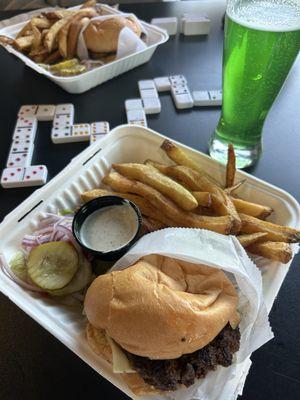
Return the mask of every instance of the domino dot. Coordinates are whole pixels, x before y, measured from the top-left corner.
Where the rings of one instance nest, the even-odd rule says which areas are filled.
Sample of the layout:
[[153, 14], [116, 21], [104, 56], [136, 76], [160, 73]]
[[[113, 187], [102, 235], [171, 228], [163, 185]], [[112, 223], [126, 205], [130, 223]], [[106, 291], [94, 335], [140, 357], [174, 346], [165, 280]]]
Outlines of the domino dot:
[[17, 149], [15, 148], [13, 148], [13, 151], [17, 151]]
[[38, 172], [34, 171], [33, 170], [33, 174], [36, 174]]
[[10, 175], [13, 176], [16, 174], [12, 172]]
[[5, 177], [4, 176], [3, 180], [6, 181], [9, 179]]
[[39, 169], [42, 170], [44, 168], [40, 166]]
[[23, 154], [23, 157], [26, 157], [26, 154]]
[[28, 175], [27, 174], [26, 179], [30, 179], [30, 176]]
[[59, 136], [57, 135], [59, 134], [54, 134], [55, 137]]
[[21, 171], [21, 168], [18, 168], [17, 170], [18, 172]]
[[12, 161], [11, 163], [10, 161], [9, 165], [13, 165]]

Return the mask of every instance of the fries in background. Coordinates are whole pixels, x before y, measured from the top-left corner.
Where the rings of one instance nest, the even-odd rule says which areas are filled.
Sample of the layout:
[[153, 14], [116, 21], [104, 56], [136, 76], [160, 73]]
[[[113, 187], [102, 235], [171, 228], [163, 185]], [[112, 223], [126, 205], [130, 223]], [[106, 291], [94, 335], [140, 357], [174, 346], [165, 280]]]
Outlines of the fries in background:
[[280, 262], [284, 264], [288, 263], [291, 259], [293, 255], [292, 249], [288, 243], [280, 242], [264, 242], [262, 243], [256, 243], [247, 247], [247, 250], [251, 253], [262, 256], [269, 259]]

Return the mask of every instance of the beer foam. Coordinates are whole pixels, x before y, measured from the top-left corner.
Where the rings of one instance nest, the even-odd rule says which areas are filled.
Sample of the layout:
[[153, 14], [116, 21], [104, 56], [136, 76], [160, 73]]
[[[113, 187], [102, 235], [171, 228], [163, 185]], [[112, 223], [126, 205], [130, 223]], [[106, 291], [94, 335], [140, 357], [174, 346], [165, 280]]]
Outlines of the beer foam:
[[300, 0], [240, 0], [234, 1], [230, 0], [227, 10], [227, 13], [230, 18], [237, 23], [246, 27], [258, 30], [282, 32], [300, 30]]

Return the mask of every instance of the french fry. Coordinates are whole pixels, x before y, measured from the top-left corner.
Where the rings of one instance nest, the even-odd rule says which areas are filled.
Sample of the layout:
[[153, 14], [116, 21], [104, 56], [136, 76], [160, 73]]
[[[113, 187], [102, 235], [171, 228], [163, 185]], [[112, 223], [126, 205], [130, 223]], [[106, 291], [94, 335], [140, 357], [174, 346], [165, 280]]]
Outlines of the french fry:
[[91, 8], [86, 8], [78, 11], [77, 14], [70, 18], [68, 22], [64, 24], [64, 26], [59, 30], [58, 35], [58, 47], [62, 58], [66, 58], [67, 56], [67, 47], [68, 35], [71, 24], [85, 17], [92, 18], [98, 15], [95, 9]]
[[179, 226], [175, 222], [168, 218], [156, 208], [151, 205], [147, 200], [140, 196], [128, 193], [123, 193], [115, 192], [104, 189], [95, 189], [82, 193], [81, 196], [82, 200], [85, 202], [89, 201], [95, 198], [111, 195], [119, 196], [123, 198], [127, 199], [135, 203], [139, 208], [142, 214], [153, 219], [160, 221], [164, 226], [172, 227]]
[[239, 182], [235, 185], [231, 187], [226, 188], [224, 189], [225, 193], [229, 194], [229, 195], [235, 191], [243, 185], [246, 181], [246, 179], [243, 180]]
[[33, 26], [34, 26], [40, 29], [46, 29], [50, 28], [53, 23], [46, 18], [44, 17], [33, 17], [30, 22], [32, 27]]
[[257, 232], [259, 233], [247, 234], [237, 236], [237, 238], [242, 246], [245, 247], [246, 247], [252, 244], [263, 241], [266, 238], [267, 234], [268, 233], [262, 232]]
[[171, 199], [179, 206], [185, 210], [192, 210], [198, 207], [197, 201], [191, 193], [181, 185], [162, 174], [153, 167], [141, 164], [133, 163], [129, 163], [127, 164], [114, 164], [112, 165], [115, 170], [124, 176], [133, 179], [137, 180], [148, 185], [152, 187]]
[[44, 61], [45, 64], [50, 64], [54, 63], [60, 59], [61, 58], [60, 53], [58, 50], [56, 50], [50, 54], [49, 55]]
[[161, 222], [151, 218], [147, 218], [143, 216], [142, 221], [142, 233], [144, 233], [144, 234], [152, 232], [165, 228], [165, 227]]
[[48, 19], [51, 20], [59, 20], [74, 14], [74, 11], [65, 9], [59, 9], [51, 11], [41, 14], [44, 16]]
[[196, 199], [199, 205], [199, 206], [206, 207], [210, 207], [211, 205], [212, 200], [211, 199], [211, 194], [208, 192], [195, 191], [191, 193], [193, 194], [193, 195]]
[[30, 36], [21, 37], [15, 40], [15, 45], [19, 51], [21, 51], [28, 50], [32, 45], [34, 39], [34, 35], [28, 35]]
[[32, 28], [31, 21], [27, 22], [24, 26], [18, 33], [16, 37], [16, 39], [18, 39], [24, 36], [27, 36], [29, 32], [30, 33], [32, 32]]
[[232, 228], [233, 220], [231, 216], [215, 217], [203, 216], [190, 212], [183, 211], [178, 206], [155, 189], [143, 183], [129, 179], [117, 173], [110, 173], [109, 175], [103, 178], [103, 183], [115, 190], [121, 192], [138, 194], [148, 200], [153, 206], [157, 208], [169, 218], [174, 221], [180, 226], [199, 228], [206, 229], [225, 234], [229, 234]]
[[53, 24], [45, 36], [44, 40], [44, 44], [47, 49], [49, 53], [54, 49], [55, 42], [56, 42], [59, 31], [68, 23], [70, 22], [73, 17], [73, 16], [77, 13], [73, 11], [73, 12], [69, 14], [65, 17], [59, 20]]
[[39, 49], [42, 41], [42, 35], [40, 31], [36, 26], [32, 25], [32, 30], [34, 38], [33, 39], [32, 44], [31, 51], [35, 51], [35, 50]]
[[300, 242], [300, 231], [296, 229], [291, 228], [282, 226], [258, 219], [254, 217], [241, 213], [239, 213], [242, 222], [241, 233], [252, 233], [263, 232], [267, 233], [266, 240], [271, 241], [278, 242], [282, 242], [295, 243]]
[[97, 3], [96, 0], [90, 0], [88, 1], [87, 1], [84, 3], [83, 4], [80, 8], [93, 7], [95, 7]]
[[265, 242], [261, 243], [256, 243], [249, 246], [245, 249], [249, 252], [275, 261], [278, 261], [284, 264], [288, 263], [291, 259], [293, 255], [293, 251], [288, 243], [280, 242]]
[[268, 217], [273, 211], [272, 208], [255, 203], [249, 202], [248, 201], [236, 198], [231, 198], [232, 201], [238, 213], [241, 213], [249, 215], [260, 219], [264, 219]]
[[234, 148], [232, 144], [230, 143], [228, 146], [228, 156], [226, 168], [226, 188], [231, 187], [234, 185], [235, 176], [236, 170], [236, 160]]
[[[185, 179], [193, 182], [198, 187], [197, 191], [204, 191], [212, 194], [212, 206], [218, 215], [230, 215], [234, 222], [231, 233], [238, 233], [240, 229], [241, 223], [239, 216], [232, 201], [226, 193], [206, 176], [204, 176], [199, 167], [184, 151], [168, 140], [165, 140], [161, 147], [173, 161], [179, 164], [185, 164], [181, 166], [181, 173], [186, 175]], [[196, 164], [197, 170], [194, 169]], [[183, 175], [181, 179], [183, 181]]]

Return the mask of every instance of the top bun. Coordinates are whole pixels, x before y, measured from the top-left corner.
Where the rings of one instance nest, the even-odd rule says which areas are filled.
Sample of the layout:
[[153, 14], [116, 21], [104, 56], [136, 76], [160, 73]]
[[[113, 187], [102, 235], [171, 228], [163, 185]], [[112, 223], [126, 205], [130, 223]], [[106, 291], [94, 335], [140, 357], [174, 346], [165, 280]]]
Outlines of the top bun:
[[132, 17], [126, 17], [116, 15], [102, 20], [92, 20], [87, 27], [84, 32], [84, 37], [86, 44], [87, 48], [94, 53], [107, 53], [116, 52], [118, 47], [118, 42], [120, 31], [125, 27], [130, 28], [136, 35], [141, 36], [141, 30], [140, 25], [137, 19]]
[[154, 359], [171, 359], [180, 357], [184, 354], [191, 353], [205, 346], [215, 338], [228, 322], [236, 320], [238, 296], [234, 287], [224, 273], [220, 270], [202, 265], [193, 264], [158, 255], [151, 255], [142, 258], [134, 265], [126, 269], [100, 276], [94, 280], [87, 292], [85, 299], [85, 312], [90, 323], [98, 329], [102, 329], [122, 347], [129, 352], [137, 355]]

